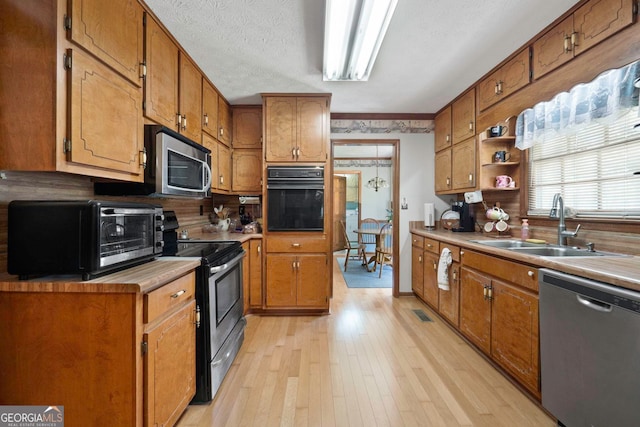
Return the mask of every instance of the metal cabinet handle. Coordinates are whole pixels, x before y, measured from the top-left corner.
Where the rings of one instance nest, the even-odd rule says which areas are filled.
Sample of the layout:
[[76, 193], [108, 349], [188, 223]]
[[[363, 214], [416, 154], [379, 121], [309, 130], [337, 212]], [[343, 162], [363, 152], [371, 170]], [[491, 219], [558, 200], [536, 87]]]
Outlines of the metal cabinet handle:
[[297, 248], [301, 247], [301, 244], [299, 243], [292, 243], [292, 245], [290, 246]]
[[578, 33], [577, 32], [573, 32], [571, 35], [571, 44], [573, 48], [574, 48], [579, 45], [577, 41], [578, 37]]
[[450, 179], [448, 176], [446, 179], [446, 184], [448, 188], [450, 185]]
[[445, 142], [450, 142], [450, 134], [447, 134], [445, 140], [447, 141]]
[[257, 253], [260, 254], [261, 252], [261, 245], [258, 245], [257, 248]]
[[208, 126], [209, 121], [208, 114], [206, 113], [204, 113], [204, 125], [207, 126]]
[[473, 121], [470, 121], [469, 124], [469, 130], [473, 131], [474, 127], [474, 125]]
[[436, 270], [437, 270], [437, 264], [435, 261], [433, 264], [433, 269]]
[[452, 273], [452, 277], [454, 282], [457, 282], [457, 270], [453, 270]]
[[527, 274], [529, 277], [534, 277], [534, 274], [536, 274], [532, 271], [528, 271]]
[[185, 293], [186, 293], [186, 290], [184, 289], [182, 290], [181, 290], [172, 295], [171, 296], [172, 299], [175, 299], [179, 297]]
[[461, 256], [464, 255], [465, 252], [461, 250], [460, 253]]
[[567, 53], [571, 51], [571, 48], [570, 43], [571, 37], [569, 36], [565, 36], [563, 41], [564, 43], [564, 52]]
[[469, 175], [469, 182], [472, 182], [473, 180], [473, 175], [471, 172]]
[[296, 158], [299, 158], [300, 156], [300, 149], [301, 148], [297, 147], [296, 152]]
[[419, 263], [422, 263], [422, 256], [419, 256], [418, 259]]
[[140, 167], [141, 165], [143, 169], [146, 169], [147, 165], [147, 154], [146, 147], [141, 150], [140, 153]]
[[182, 115], [178, 112], [177, 114], [176, 112], [177, 121], [176, 126], [177, 124], [178, 128], [180, 128], [182, 123]]
[[200, 308], [197, 304], [195, 310], [195, 322], [196, 328], [199, 328], [201, 323], [201, 313]]
[[220, 127], [219, 132], [219, 134], [221, 137], [224, 136], [224, 128], [222, 127]]
[[183, 130], [186, 129], [187, 125], [187, 120], [186, 116], [187, 115], [183, 116], [182, 123], [182, 128]]
[[296, 147], [292, 148], [292, 158], [295, 158], [296, 156], [296, 148], [294, 148]]

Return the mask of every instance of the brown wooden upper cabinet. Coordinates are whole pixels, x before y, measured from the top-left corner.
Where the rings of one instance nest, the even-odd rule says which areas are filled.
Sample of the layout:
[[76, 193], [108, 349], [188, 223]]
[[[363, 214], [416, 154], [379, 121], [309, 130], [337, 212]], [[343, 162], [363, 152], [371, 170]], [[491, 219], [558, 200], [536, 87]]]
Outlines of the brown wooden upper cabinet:
[[202, 106], [203, 104], [202, 113], [203, 114], [202, 121], [202, 131], [217, 139], [218, 131], [218, 100], [219, 96], [217, 91], [209, 81], [203, 78], [202, 89], [203, 90], [202, 97]]
[[472, 88], [455, 101], [452, 103], [452, 122], [453, 144], [456, 144], [465, 140], [475, 135], [475, 88]]
[[452, 140], [451, 106], [448, 106], [438, 114], [435, 119], [435, 151], [438, 152], [442, 150], [451, 146]]
[[278, 96], [264, 95], [264, 100], [265, 144], [266, 162], [296, 162], [300, 161], [313, 162], [326, 162], [329, 140], [329, 103], [330, 95], [323, 95], [316, 96]]
[[530, 49], [527, 47], [484, 80], [478, 84], [478, 110], [483, 111], [526, 85], [530, 82]]
[[233, 139], [232, 144], [233, 148], [262, 149], [262, 106], [232, 106], [233, 126]]
[[635, 0], [590, 0], [565, 19], [536, 40], [533, 45], [533, 78], [537, 79], [567, 62], [576, 56], [594, 46], [610, 36], [633, 23], [635, 18], [634, 7]]
[[90, 0], [75, 0], [70, 3], [69, 17], [64, 25], [70, 29], [71, 40], [87, 49], [91, 54], [97, 57], [137, 86], [142, 86], [141, 64], [143, 63], [143, 10], [140, 4], [134, 0], [115, 0], [106, 2]]
[[4, 53], [0, 76], [0, 109], [18, 120], [0, 120], [1, 147], [0, 152], [0, 169], [32, 171], [55, 171], [131, 181], [143, 181], [143, 165], [142, 89], [139, 74], [142, 34], [142, 10], [136, 2], [120, 0], [112, 2], [83, 1], [71, 2], [62, 1], [45, 2], [23, 14], [24, 2], [19, 0], [3, 0], [0, 5], [0, 44]]
[[232, 135], [232, 127], [233, 129], [231, 108], [228, 102], [221, 96], [219, 96], [218, 101], [218, 140], [224, 144], [228, 147], [231, 147]]
[[202, 91], [202, 75], [192, 61], [179, 48], [165, 31], [148, 14], [145, 19], [146, 33], [146, 52], [145, 61], [146, 67], [145, 90], [145, 116], [152, 120], [169, 128], [180, 132], [196, 142], [201, 143]]

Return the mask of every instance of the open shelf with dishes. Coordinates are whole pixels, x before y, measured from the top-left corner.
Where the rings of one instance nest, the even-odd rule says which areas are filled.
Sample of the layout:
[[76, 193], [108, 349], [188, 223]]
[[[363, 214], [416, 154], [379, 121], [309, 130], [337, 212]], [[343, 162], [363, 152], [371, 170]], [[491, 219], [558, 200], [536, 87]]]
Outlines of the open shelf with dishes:
[[483, 132], [478, 135], [479, 147], [479, 157], [480, 171], [479, 188], [483, 191], [518, 191], [520, 183], [521, 159], [522, 161], [521, 151], [515, 147], [515, 136], [488, 137], [487, 132]]

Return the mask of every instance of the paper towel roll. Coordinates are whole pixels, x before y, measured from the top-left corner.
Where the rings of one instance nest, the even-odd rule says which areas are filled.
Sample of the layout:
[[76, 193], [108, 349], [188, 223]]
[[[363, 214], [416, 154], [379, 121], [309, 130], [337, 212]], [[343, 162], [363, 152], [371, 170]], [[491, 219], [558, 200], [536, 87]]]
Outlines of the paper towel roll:
[[434, 204], [432, 203], [425, 203], [424, 206], [424, 226], [427, 227], [434, 227], [435, 223], [435, 217]]

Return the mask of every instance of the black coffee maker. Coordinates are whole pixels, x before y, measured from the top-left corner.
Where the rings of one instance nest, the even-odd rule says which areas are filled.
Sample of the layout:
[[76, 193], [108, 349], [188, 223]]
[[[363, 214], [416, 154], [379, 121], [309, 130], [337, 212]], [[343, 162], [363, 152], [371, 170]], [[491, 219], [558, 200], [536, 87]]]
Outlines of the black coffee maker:
[[454, 202], [452, 206], [452, 210], [459, 213], [459, 226], [456, 228], [452, 228], [452, 231], [457, 232], [475, 232], [475, 219], [473, 207], [469, 204], [465, 202], [460, 201], [458, 202]]

